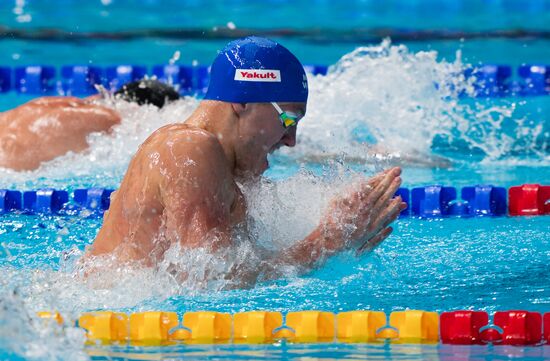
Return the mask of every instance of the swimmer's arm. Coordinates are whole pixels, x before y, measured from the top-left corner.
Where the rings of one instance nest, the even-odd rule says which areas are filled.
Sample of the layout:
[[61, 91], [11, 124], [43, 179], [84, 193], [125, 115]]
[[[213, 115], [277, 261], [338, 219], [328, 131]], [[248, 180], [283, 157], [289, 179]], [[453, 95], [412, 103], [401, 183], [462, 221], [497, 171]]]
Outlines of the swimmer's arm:
[[304, 271], [310, 270], [316, 265], [335, 253], [348, 249], [355, 249], [361, 251], [375, 247], [388, 237], [393, 229], [389, 226], [406, 206], [399, 197], [393, 197], [401, 183], [400, 168], [392, 168], [372, 178], [366, 182], [361, 181], [349, 188], [346, 193], [340, 195], [334, 199], [326, 215], [317, 228], [304, 239], [285, 250], [276, 257], [277, 262], [300, 267]]
[[306, 237], [283, 251], [263, 259], [262, 263], [253, 270], [248, 270], [248, 278], [255, 274], [261, 275], [265, 279], [272, 279], [280, 277], [286, 267], [293, 267], [302, 273], [307, 272], [323, 262], [333, 254], [349, 249], [354, 249], [359, 252], [374, 248], [390, 235], [393, 229], [389, 226], [406, 206], [399, 197], [394, 196], [401, 183], [401, 169], [396, 167], [387, 170], [367, 180], [361, 180], [353, 184], [343, 193], [334, 198], [318, 226]]
[[185, 247], [208, 247], [217, 248], [221, 246], [230, 244], [230, 213], [231, 199], [229, 194], [227, 166], [224, 162], [223, 150], [218, 141], [201, 134], [185, 134], [183, 139], [168, 139], [164, 142], [169, 149], [165, 149], [162, 155], [163, 165], [160, 192], [166, 220], [166, 234], [171, 243], [178, 242]]
[[[285, 275], [285, 268], [290, 266], [300, 273], [305, 273], [313, 269], [329, 257], [343, 250], [345, 242], [341, 235], [319, 226], [310, 234], [305, 238], [292, 246], [273, 256], [264, 258], [262, 262], [253, 269], [246, 272], [240, 272], [240, 280], [245, 282], [238, 287], [244, 287], [248, 285], [253, 284], [257, 281], [258, 277], [264, 280], [270, 280], [277, 279]], [[391, 233], [391, 229], [385, 229], [367, 243], [375, 246], [382, 242]]]
[[367, 157], [377, 161], [383, 160], [393, 164], [409, 165], [422, 167], [439, 168], [446, 169], [452, 167], [452, 162], [448, 159], [439, 155], [429, 154], [425, 154], [418, 151], [410, 150], [405, 152], [403, 151], [392, 150], [380, 145], [373, 145], [367, 153]]
[[345, 241], [339, 232], [332, 232], [328, 227], [318, 226], [315, 230], [302, 240], [296, 243], [292, 246], [284, 250], [276, 257], [275, 262], [281, 265], [289, 265], [297, 267], [302, 271], [307, 271], [313, 268], [319, 262], [340, 251], [345, 243]]
[[[379, 164], [382, 162], [393, 165], [405, 165], [421, 167], [438, 168], [446, 169], [452, 167], [453, 163], [447, 158], [437, 155], [429, 155], [410, 151], [405, 153], [403, 152], [391, 151], [380, 146], [373, 146], [366, 152], [360, 155], [345, 155], [345, 162], [364, 164]], [[339, 159], [343, 155], [336, 153], [325, 153], [321, 154], [316, 154], [302, 157], [300, 160], [312, 162], [324, 162], [330, 160]]]
[[331, 244], [330, 239], [335, 244], [343, 243], [343, 240], [330, 237], [325, 230], [318, 228], [315, 230], [303, 240], [297, 243], [283, 252], [282, 255], [282, 259], [285, 263], [297, 265], [305, 271], [313, 268], [317, 262], [332, 255], [336, 252], [335, 248], [330, 246]]

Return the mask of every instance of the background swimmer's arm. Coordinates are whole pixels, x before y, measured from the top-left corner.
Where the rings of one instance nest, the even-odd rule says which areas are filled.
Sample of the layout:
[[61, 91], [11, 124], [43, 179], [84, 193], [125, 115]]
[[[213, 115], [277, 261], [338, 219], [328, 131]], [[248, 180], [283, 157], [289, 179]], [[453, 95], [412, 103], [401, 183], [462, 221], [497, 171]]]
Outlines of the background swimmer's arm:
[[372, 145], [366, 155], [370, 159], [377, 161], [375, 162], [385, 161], [389, 164], [398, 165], [411, 165], [420, 167], [441, 168], [446, 169], [452, 167], [452, 161], [446, 158], [438, 155], [422, 153], [422, 152], [411, 150], [404, 152], [400, 150], [393, 150], [380, 145]]
[[337, 153], [322, 153], [304, 156], [299, 160], [310, 162], [323, 162], [336, 159], [343, 159], [346, 163], [369, 164], [385, 164], [389, 166], [400, 166], [405, 165], [430, 168], [441, 168], [446, 169], [452, 167], [453, 163], [448, 159], [444, 157], [436, 155], [410, 151], [406, 152], [396, 151], [391, 151], [382, 147], [378, 146], [371, 146], [369, 150], [359, 155], [344, 155]]
[[382, 242], [393, 230], [389, 226], [398, 216], [401, 210], [405, 208], [406, 204], [402, 202], [400, 197], [393, 197], [401, 182], [400, 168], [393, 168], [372, 178], [366, 182], [360, 182], [355, 184], [344, 194], [334, 199], [325, 217], [320, 224], [308, 237], [292, 246], [278, 255], [279, 262], [302, 267], [304, 271], [312, 268], [332, 254], [348, 249], [355, 249], [367, 247], [363, 244], [369, 244], [372, 248]]

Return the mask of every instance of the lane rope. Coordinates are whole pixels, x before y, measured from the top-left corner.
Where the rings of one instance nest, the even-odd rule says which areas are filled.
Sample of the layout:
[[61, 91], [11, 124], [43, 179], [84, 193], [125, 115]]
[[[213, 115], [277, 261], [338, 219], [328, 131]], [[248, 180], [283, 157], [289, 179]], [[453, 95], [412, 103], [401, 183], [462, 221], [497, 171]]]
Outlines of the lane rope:
[[75, 325], [85, 330], [89, 343], [127, 343], [146, 346], [170, 345], [180, 342], [194, 344], [231, 343], [271, 343], [282, 339], [300, 343], [323, 342], [370, 343], [376, 342], [417, 343], [464, 345], [482, 345], [486, 344], [524, 346], [550, 344], [550, 314], [517, 310], [495, 312], [491, 321], [488, 313], [484, 311], [461, 310], [441, 313], [418, 310], [394, 311], [388, 318], [384, 312], [363, 310], [334, 313], [315, 310], [288, 312], [284, 317], [281, 312], [259, 311], [242, 312], [233, 314], [207, 311], [189, 312], [184, 313], [181, 320], [176, 312], [151, 311], [127, 314], [121, 312], [99, 311], [82, 314], [76, 323], [65, 319], [57, 312], [39, 312], [38, 317], [44, 320], [44, 326], [59, 325]]
[[[479, 185], [463, 187], [458, 194], [457, 188], [438, 185], [433, 185], [411, 188], [400, 188], [396, 193], [409, 207], [401, 212], [401, 217], [437, 218], [456, 217], [464, 218], [475, 217], [524, 216], [550, 215], [550, 185], [532, 184], [519, 185], [507, 188], [490, 185]], [[0, 189], [0, 214], [18, 213], [23, 214], [38, 214], [81, 215], [84, 210], [86, 216], [100, 216], [110, 207], [110, 197], [114, 190], [105, 188], [90, 188], [76, 189], [70, 195], [68, 191], [48, 188], [39, 190], [25, 191]]]

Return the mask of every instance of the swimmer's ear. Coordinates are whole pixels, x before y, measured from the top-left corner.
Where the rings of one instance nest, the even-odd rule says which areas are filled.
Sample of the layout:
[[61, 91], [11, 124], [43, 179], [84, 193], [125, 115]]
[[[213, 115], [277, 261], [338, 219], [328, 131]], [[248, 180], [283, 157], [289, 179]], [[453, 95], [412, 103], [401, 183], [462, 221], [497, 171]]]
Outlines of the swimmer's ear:
[[235, 113], [240, 116], [242, 114], [247, 110], [247, 104], [245, 103], [231, 103], [232, 106]]

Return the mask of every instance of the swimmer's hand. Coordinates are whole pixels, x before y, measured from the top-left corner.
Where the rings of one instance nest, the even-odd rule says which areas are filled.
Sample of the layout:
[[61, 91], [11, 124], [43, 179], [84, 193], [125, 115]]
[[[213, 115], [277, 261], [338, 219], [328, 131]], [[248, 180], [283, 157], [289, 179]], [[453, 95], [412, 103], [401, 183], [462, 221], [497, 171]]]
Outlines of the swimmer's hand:
[[398, 166], [387, 170], [367, 180], [363, 180], [354, 184], [343, 194], [333, 200], [324, 219], [321, 224], [327, 234], [331, 234], [332, 240], [326, 243], [327, 249], [335, 251], [351, 248], [363, 252], [375, 247], [388, 237], [393, 230], [389, 225], [396, 220], [402, 210], [406, 208], [406, 203], [402, 202], [401, 197], [393, 197], [401, 184], [401, 170]]
[[319, 261], [324, 259], [328, 256], [346, 249], [356, 249], [361, 253], [374, 248], [390, 235], [392, 229], [389, 225], [398, 218], [400, 211], [406, 208], [406, 203], [402, 202], [401, 197], [394, 197], [395, 193], [401, 184], [401, 169], [397, 167], [386, 170], [368, 180], [364, 180], [354, 183], [345, 193], [334, 198], [319, 225], [311, 234], [282, 253], [280, 259], [287, 263], [301, 266], [306, 269], [310, 269]]

